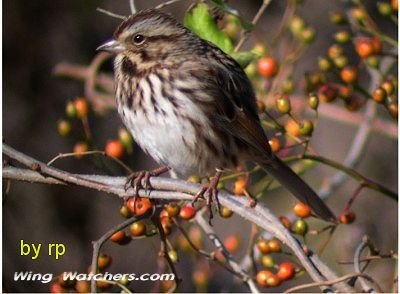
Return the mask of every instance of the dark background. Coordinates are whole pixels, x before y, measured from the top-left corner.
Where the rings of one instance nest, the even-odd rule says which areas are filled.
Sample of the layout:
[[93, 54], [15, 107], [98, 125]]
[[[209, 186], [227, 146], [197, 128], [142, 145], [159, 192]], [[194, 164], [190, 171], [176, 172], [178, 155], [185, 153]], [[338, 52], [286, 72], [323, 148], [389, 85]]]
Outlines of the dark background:
[[[6, 143], [17, 149], [45, 162], [59, 153], [71, 151], [74, 140], [62, 138], [57, 134], [56, 121], [64, 116], [65, 101], [83, 94], [83, 84], [77, 81], [56, 78], [51, 74], [54, 66], [63, 61], [87, 65], [95, 54], [95, 48], [110, 37], [119, 21], [96, 11], [96, 7], [101, 7], [123, 15], [129, 14], [128, 0], [84, 1], [38, 0], [34, 1], [4, 0], [3, 5], [3, 137]], [[91, 240], [97, 239], [110, 228], [122, 220], [118, 212], [122, 201], [116, 197], [76, 187], [58, 187], [16, 182], [11, 185], [10, 193], [3, 196], [3, 290], [7, 292], [49, 292], [49, 285], [38, 282], [13, 282], [13, 276], [15, 271], [51, 272], [57, 275], [64, 271], [86, 272], [92, 253]], [[353, 225], [339, 227], [322, 258], [342, 275], [352, 271], [351, 267], [338, 265], [337, 260], [351, 260], [355, 248], [364, 234], [370, 235], [374, 243], [385, 252], [397, 248], [397, 204], [378, 193], [365, 189], [353, 207], [357, 215], [357, 220]], [[397, 142], [384, 136], [374, 133], [368, 143], [361, 163], [357, 168], [361, 173], [392, 189], [397, 191]], [[126, 248], [113, 244], [106, 244], [105, 251], [113, 256], [113, 265], [108, 271], [118, 273], [154, 273], [157, 266], [156, 254], [159, 245], [157, 237], [130, 243]], [[301, 15], [318, 30], [318, 39], [298, 65], [296, 73], [300, 74], [315, 67], [315, 57], [323, 54], [332, 42], [333, 27], [328, 24], [329, 11], [343, 7], [342, 1], [307, 0]], [[313, 145], [320, 154], [339, 161], [344, 159], [356, 128], [322, 118], [313, 138]], [[110, 137], [116, 137], [116, 130], [122, 125], [118, 116], [114, 111], [105, 117], [91, 115], [91, 123], [95, 128], [96, 141], [102, 146]], [[282, 15], [286, 1], [273, 1], [255, 32], [261, 37], [272, 35]], [[232, 234], [238, 234], [246, 238], [251, 226], [236, 216], [228, 220], [215, 220], [215, 230], [223, 237]], [[245, 291], [242, 285], [225, 272], [219, 270], [210, 283], [209, 291]], [[389, 291], [394, 268], [393, 261], [381, 261], [373, 264], [369, 272]], [[81, 173], [100, 172], [90, 159], [79, 160], [65, 159], [55, 165], [60, 168]], [[338, 213], [356, 186], [355, 182], [349, 181], [327, 201], [333, 210]], [[294, 199], [284, 193], [262, 200], [273, 209], [280, 213], [288, 212]], [[182, 291], [195, 291], [191, 281], [192, 260], [185, 258], [178, 265], [178, 271], [183, 279]], [[35, 261], [19, 254], [20, 239], [30, 243], [42, 243], [42, 255]], [[251, 19], [262, 1], [238, 1], [230, 1], [246, 18]], [[48, 243], [64, 243], [67, 248], [66, 254], [58, 261], [46, 255], [45, 249]], [[331, 169], [319, 167], [306, 176], [315, 187], [326, 177], [334, 173]], [[152, 165], [137, 147], [130, 162], [135, 170]], [[152, 288], [151, 283], [133, 284], [133, 289], [144, 293]], [[179, 3], [166, 9], [181, 18], [184, 10]], [[138, 1], [137, 8], [152, 7], [162, 1]], [[106, 170], [111, 174], [123, 174], [111, 165]], [[245, 252], [245, 239], [238, 257]], [[369, 7], [374, 7], [375, 1], [366, 1]], [[381, 25], [386, 26], [385, 20], [378, 20]]]

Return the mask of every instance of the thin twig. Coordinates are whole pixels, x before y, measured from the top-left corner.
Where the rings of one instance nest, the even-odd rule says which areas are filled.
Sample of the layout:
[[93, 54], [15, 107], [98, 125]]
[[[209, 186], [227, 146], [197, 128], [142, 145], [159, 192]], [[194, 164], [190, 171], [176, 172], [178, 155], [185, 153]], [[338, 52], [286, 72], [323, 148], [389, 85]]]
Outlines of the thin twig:
[[[107, 232], [100, 238], [96, 241], [93, 242], [93, 253], [92, 258], [91, 271], [95, 274], [97, 273], [98, 269], [97, 260], [98, 262], [99, 253], [102, 246], [114, 233], [121, 230], [125, 228], [134, 222], [138, 221], [145, 218], [149, 217], [151, 213], [149, 212], [139, 216], [134, 216], [123, 222], [115, 226]], [[93, 293], [97, 293], [96, 284], [96, 280], [92, 278], [91, 283], [91, 292]]]
[[196, 221], [206, 234], [210, 240], [214, 245], [222, 254], [231, 268], [236, 272], [240, 274], [243, 281], [247, 284], [249, 288], [252, 293], [260, 293], [254, 282], [250, 277], [240, 266], [234, 259], [232, 255], [227, 251], [222, 242], [209, 224], [209, 222], [205, 220], [201, 213], [196, 213]]
[[[354, 268], [356, 273], [361, 274], [362, 274], [362, 270], [360, 269], [360, 265], [361, 255], [365, 248], [369, 249], [371, 253], [376, 254], [375, 250], [370, 242], [369, 238], [366, 236], [364, 236], [361, 243], [358, 246], [355, 252], [353, 261], [354, 263]], [[375, 290], [379, 292], [383, 292], [379, 285], [375, 282], [367, 278], [367, 279], [362, 278], [360, 279], [359, 279], [361, 286], [364, 292], [368, 293], [375, 292]], [[365, 281], [371, 282], [375, 285], [376, 289], [374, 289]]]
[[125, 20], [126, 18], [126, 16], [120, 15], [107, 10], [101, 8], [97, 8], [96, 10], [102, 13], [112, 17], [115, 18]]
[[135, 1], [133, 0], [129, 0], [129, 2], [130, 10], [131, 14], [135, 14], [137, 11], [135, 4]]
[[[261, 17], [264, 12], [271, 2], [273, 0], [264, 0], [262, 4], [258, 10], [252, 21], [252, 25], [254, 26], [257, 24]], [[234, 52], [238, 52], [240, 50], [244, 43], [247, 39], [249, 35], [250, 31], [245, 31], [243, 34], [243, 35], [236, 46], [234, 50]]]
[[181, 282], [181, 279], [180, 279], [172, 260], [168, 252], [167, 239], [166, 235], [160, 221], [159, 214], [162, 208], [158, 208], [151, 218], [151, 220], [156, 227], [157, 227], [160, 237], [161, 243], [160, 256], [164, 258], [166, 260], [169, 267], [175, 278], [174, 277], [175, 284], [174, 289], [171, 290], [171, 292], [174, 292], [179, 286]]
[[285, 291], [285, 293], [293, 293], [298, 292], [302, 290], [314, 287], [326, 286], [333, 285], [340, 282], [350, 279], [354, 277], [362, 277], [371, 281], [373, 281], [373, 279], [369, 276], [365, 274], [361, 273], [353, 273], [355, 274], [350, 274], [334, 279], [327, 281], [321, 282], [317, 282], [305, 284], [293, 287]]
[[[123, 168], [127, 171], [128, 174], [132, 174], [133, 172], [131, 168], [130, 168], [119, 159], [115, 157], [107, 155], [104, 151], [94, 150], [92, 151], [88, 151], [79, 153], [79, 156], [84, 156], [97, 154], [101, 155], [105, 157], [111, 158], [113, 160]], [[50, 166], [51, 165], [56, 161], [62, 158], [65, 158], [75, 156], [78, 154], [76, 153], [60, 153], [49, 161], [49, 162], [46, 164]]]
[[156, 6], [155, 9], [160, 9], [167, 6], [177, 2], [181, 1], [183, 0], [169, 0], [171, 1], [166, 1]]

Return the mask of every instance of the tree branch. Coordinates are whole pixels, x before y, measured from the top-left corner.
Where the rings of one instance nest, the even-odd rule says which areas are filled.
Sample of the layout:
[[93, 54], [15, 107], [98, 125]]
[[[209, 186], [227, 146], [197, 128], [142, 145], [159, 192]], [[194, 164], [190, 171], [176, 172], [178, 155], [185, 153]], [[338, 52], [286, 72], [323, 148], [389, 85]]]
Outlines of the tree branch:
[[[73, 174], [48, 166], [14, 149], [3, 143], [3, 153], [13, 159], [32, 169], [24, 172], [20, 169], [9, 167], [4, 168], [3, 178], [30, 181], [37, 179], [41, 183], [56, 183], [54, 184], [67, 183], [82, 186], [116, 195], [123, 198], [131, 196], [133, 192], [131, 188], [125, 191], [124, 187], [125, 181], [125, 177], [117, 177], [90, 175]], [[246, 199], [232, 195], [224, 191], [220, 191], [219, 196], [220, 203], [248, 221], [256, 224], [273, 235], [285, 244], [291, 249], [313, 281], [318, 282], [322, 282], [326, 279], [323, 275], [324, 270], [318, 268], [315, 261], [320, 259], [314, 254], [312, 259], [303, 251], [303, 244], [294, 237], [267, 208], [259, 204], [255, 208], [250, 208]], [[169, 200], [192, 200], [194, 195], [199, 191], [201, 185], [185, 182], [187, 181], [166, 178], [154, 177], [149, 180], [153, 190], [146, 192], [140, 189], [139, 194], [142, 197], [155, 198]], [[337, 278], [336, 274], [332, 270], [330, 273], [331, 277]], [[43, 176], [52, 177], [52, 180], [44, 180]]]

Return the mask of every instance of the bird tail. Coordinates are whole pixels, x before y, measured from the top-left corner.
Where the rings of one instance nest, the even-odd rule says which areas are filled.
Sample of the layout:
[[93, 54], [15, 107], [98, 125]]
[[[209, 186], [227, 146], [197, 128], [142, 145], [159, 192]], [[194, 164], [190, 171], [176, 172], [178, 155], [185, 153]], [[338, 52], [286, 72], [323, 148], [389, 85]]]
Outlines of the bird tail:
[[270, 174], [277, 180], [298, 199], [305, 204], [309, 205], [315, 214], [325, 220], [330, 221], [334, 221], [337, 219], [333, 213], [329, 208], [306, 182], [305, 182], [288, 166], [277, 157], [275, 155], [273, 158], [269, 158], [268, 163], [260, 163], [263, 169], [267, 171]]

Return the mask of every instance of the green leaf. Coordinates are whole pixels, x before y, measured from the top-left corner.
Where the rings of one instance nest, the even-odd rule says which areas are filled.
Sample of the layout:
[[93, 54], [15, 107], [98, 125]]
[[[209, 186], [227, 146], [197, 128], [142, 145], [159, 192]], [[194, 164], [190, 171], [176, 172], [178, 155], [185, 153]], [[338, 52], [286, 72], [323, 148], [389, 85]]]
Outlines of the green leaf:
[[184, 22], [185, 26], [201, 38], [211, 42], [217, 46], [226, 53], [231, 53], [233, 50], [233, 46], [232, 42], [227, 35], [220, 30], [217, 26], [211, 14], [209, 13], [207, 5], [199, 3], [192, 9], [186, 14]]
[[248, 66], [252, 61], [259, 57], [258, 54], [255, 53], [250, 51], [242, 51], [244, 52], [239, 52], [231, 54], [231, 55], [239, 64], [242, 68], [244, 68]]
[[222, 0], [207, 0], [215, 6], [221, 9], [227, 13], [235, 16], [238, 17], [242, 27], [247, 31], [251, 30], [253, 28], [253, 24], [250, 22], [242, 18], [237, 10], [234, 9], [229, 6]]

